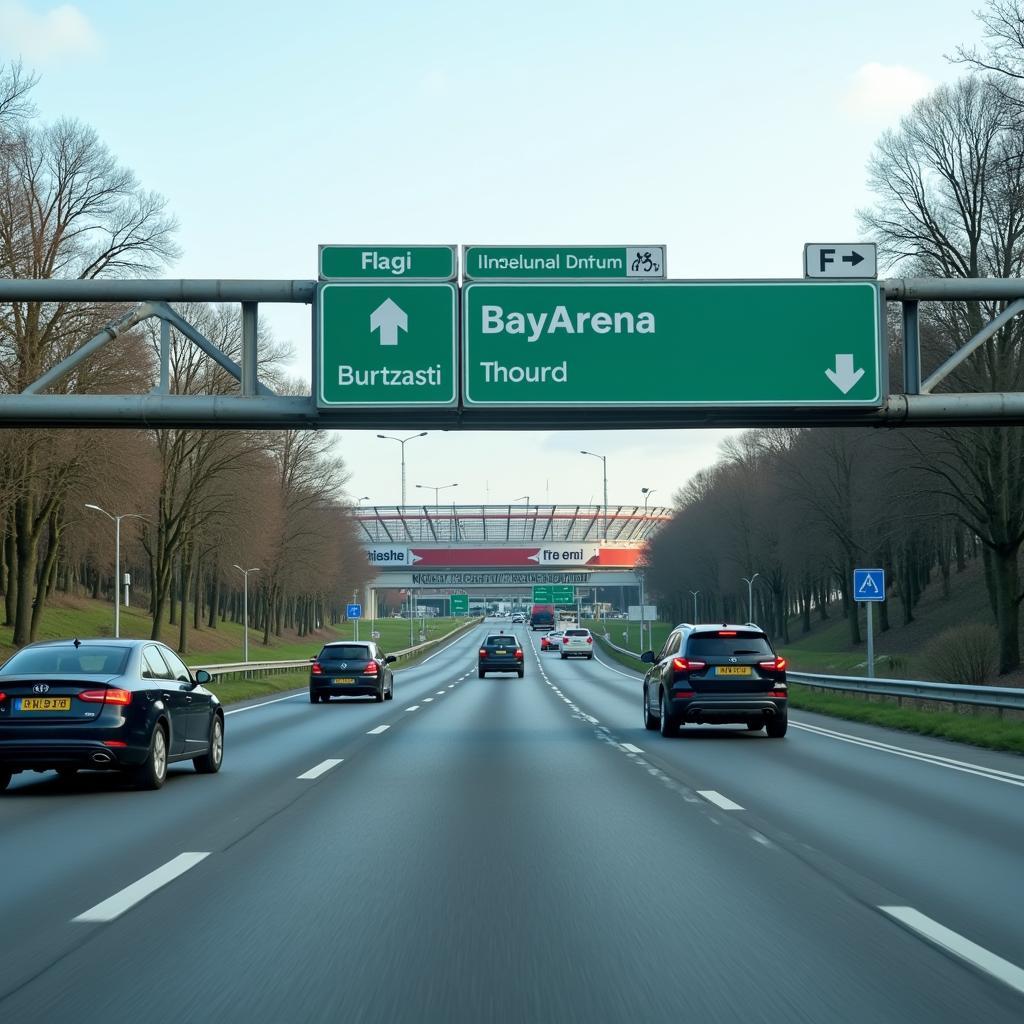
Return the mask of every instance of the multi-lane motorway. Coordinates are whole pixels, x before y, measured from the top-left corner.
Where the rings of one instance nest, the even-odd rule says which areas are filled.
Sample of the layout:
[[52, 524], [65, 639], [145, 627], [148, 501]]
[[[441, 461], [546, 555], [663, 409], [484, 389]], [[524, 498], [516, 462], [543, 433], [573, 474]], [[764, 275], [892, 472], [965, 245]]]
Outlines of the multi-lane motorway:
[[174, 766], [162, 792], [131, 792], [111, 777], [86, 773], [66, 784], [53, 775], [18, 775], [0, 802], [0, 1022], [119, 1022], [517, 1021], [1018, 1022], [1024, 1019], [1024, 763], [1022, 759], [794, 712], [785, 741], [736, 729], [685, 728], [677, 740], [643, 730], [636, 674], [600, 659], [579, 662], [537, 652], [538, 635], [516, 627], [526, 650], [526, 676], [475, 677], [481, 627], [416, 666], [397, 672], [395, 702], [309, 705], [305, 693], [233, 707], [228, 716], [225, 767], [217, 777]]

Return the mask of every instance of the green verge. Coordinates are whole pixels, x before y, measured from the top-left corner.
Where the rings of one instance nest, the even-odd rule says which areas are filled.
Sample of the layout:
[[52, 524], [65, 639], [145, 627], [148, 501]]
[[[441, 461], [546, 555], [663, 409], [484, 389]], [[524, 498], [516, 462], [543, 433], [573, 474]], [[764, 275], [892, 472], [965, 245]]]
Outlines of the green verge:
[[906, 708], [889, 702], [872, 701], [810, 690], [805, 686], [791, 682], [789, 686], [791, 706], [798, 709], [924, 735], [942, 738], [981, 747], [1024, 754], [1024, 722], [1006, 721], [989, 714], [962, 714]]

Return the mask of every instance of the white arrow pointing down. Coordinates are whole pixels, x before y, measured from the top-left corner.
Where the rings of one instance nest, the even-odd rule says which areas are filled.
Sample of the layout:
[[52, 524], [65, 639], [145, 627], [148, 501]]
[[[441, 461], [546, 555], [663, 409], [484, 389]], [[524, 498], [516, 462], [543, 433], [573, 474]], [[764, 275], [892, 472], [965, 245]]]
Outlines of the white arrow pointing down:
[[380, 330], [380, 346], [394, 346], [398, 344], [398, 330], [408, 331], [408, 318], [406, 312], [392, 300], [388, 298], [370, 314], [370, 332]]
[[862, 369], [854, 370], [852, 354], [835, 354], [835, 369], [826, 369], [825, 374], [829, 379], [843, 394], [847, 394], [858, 382], [866, 372]]

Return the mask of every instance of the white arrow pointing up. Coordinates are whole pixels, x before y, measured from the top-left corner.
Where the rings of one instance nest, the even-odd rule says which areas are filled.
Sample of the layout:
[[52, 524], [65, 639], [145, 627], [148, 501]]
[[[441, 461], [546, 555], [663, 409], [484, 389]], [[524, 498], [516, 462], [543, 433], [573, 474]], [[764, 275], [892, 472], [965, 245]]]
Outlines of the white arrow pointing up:
[[825, 374], [829, 379], [843, 394], [847, 394], [857, 383], [866, 372], [862, 369], [854, 370], [852, 354], [835, 354], [835, 369], [826, 369]]
[[370, 331], [380, 330], [380, 346], [394, 346], [398, 344], [398, 330], [408, 331], [408, 316], [392, 299], [388, 298], [373, 311], [370, 317]]

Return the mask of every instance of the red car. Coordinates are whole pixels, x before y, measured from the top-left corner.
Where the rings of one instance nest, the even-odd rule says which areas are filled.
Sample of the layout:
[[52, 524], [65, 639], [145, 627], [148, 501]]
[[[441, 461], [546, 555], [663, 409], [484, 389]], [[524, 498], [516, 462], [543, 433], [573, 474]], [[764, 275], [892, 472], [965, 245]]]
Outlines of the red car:
[[552, 650], [560, 650], [563, 633], [562, 630], [545, 634], [541, 639], [540, 648], [541, 652]]

